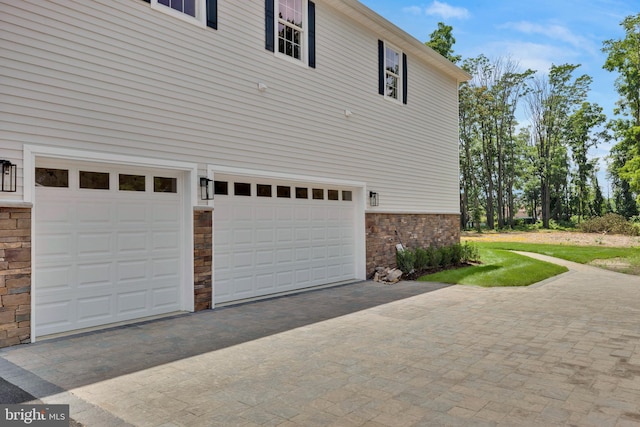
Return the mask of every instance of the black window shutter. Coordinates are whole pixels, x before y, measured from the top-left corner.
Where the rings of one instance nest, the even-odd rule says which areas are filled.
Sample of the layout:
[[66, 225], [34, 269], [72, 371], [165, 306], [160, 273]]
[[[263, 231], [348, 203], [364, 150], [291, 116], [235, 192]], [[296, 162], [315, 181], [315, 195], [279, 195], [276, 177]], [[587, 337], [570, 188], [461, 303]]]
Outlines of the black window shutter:
[[384, 96], [385, 90], [385, 71], [384, 64], [385, 60], [384, 49], [384, 43], [382, 40], [378, 40], [378, 57], [379, 65], [378, 63], [379, 77], [379, 94]]
[[407, 104], [408, 87], [407, 74], [408, 76], [407, 61], [407, 55], [403, 53], [403, 61], [402, 65], [403, 69], [402, 74], [403, 96], [403, 104]]
[[273, 53], [275, 50], [275, 45], [274, 16], [274, 0], [265, 0], [265, 48]]
[[207, 0], [206, 2], [207, 26], [217, 30], [217, 20], [218, 16], [217, 9], [217, 0]]
[[314, 68], [316, 67], [316, 54], [315, 31], [315, 4], [309, 0], [308, 5], [308, 26], [309, 30], [308, 39], [308, 63], [309, 67]]

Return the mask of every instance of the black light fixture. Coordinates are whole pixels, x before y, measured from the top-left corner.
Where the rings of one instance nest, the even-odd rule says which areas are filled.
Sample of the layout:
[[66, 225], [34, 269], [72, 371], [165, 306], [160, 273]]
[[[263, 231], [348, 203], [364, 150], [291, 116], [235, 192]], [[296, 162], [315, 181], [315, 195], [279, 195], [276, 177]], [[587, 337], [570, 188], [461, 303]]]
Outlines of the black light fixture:
[[379, 205], [379, 196], [377, 192], [370, 191], [369, 194], [369, 198], [370, 206], [374, 207]]
[[0, 160], [1, 184], [1, 192], [17, 192], [17, 168], [16, 164], [12, 164], [9, 160]]
[[214, 198], [213, 184], [213, 180], [205, 177], [200, 177], [200, 192], [201, 200], [213, 200]]

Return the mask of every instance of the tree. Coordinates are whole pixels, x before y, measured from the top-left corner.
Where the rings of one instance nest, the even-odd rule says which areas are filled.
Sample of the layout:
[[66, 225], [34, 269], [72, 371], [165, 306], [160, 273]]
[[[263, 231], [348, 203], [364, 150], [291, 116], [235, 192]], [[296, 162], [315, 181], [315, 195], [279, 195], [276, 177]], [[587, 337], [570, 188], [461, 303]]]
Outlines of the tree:
[[[602, 113], [603, 109], [598, 105], [587, 102], [583, 102], [582, 104], [568, 119], [565, 138], [571, 150], [573, 163], [576, 170], [573, 176], [573, 183], [575, 187], [578, 221], [582, 219], [586, 216], [591, 216], [592, 207], [591, 196], [589, 186], [589, 180], [593, 180], [595, 166], [594, 162], [589, 161], [588, 154], [589, 149], [596, 146], [600, 139], [606, 139], [606, 133], [602, 132], [594, 134], [594, 129], [605, 122], [606, 116]], [[596, 209], [601, 213], [602, 207]]]
[[573, 73], [580, 65], [565, 64], [560, 66], [552, 65], [548, 76], [541, 76], [534, 79], [531, 92], [527, 96], [527, 106], [532, 127], [530, 144], [535, 147], [534, 156], [537, 177], [540, 181], [540, 191], [543, 227], [549, 228], [552, 215], [552, 207], [554, 218], [567, 218], [567, 213], [563, 212], [569, 191], [567, 182], [568, 170], [567, 147], [564, 139], [569, 119], [576, 109], [585, 101], [592, 78], [586, 75], [574, 78]]
[[430, 34], [430, 40], [425, 44], [455, 64], [461, 60], [461, 55], [454, 55], [453, 46], [456, 41], [452, 34], [453, 28], [441, 22], [438, 23], [438, 28]]
[[625, 31], [625, 37], [617, 40], [608, 40], [603, 43], [603, 52], [608, 54], [603, 68], [609, 71], [618, 73], [615, 85], [617, 91], [620, 96], [614, 113], [620, 117], [609, 124], [618, 142], [612, 151], [613, 155], [613, 162], [608, 169], [614, 185], [614, 196], [617, 192], [616, 203], [616, 212], [619, 208], [628, 213], [633, 211], [637, 212], [637, 206], [631, 207], [628, 199], [631, 193], [640, 193], [640, 14], [625, 17], [621, 24]]

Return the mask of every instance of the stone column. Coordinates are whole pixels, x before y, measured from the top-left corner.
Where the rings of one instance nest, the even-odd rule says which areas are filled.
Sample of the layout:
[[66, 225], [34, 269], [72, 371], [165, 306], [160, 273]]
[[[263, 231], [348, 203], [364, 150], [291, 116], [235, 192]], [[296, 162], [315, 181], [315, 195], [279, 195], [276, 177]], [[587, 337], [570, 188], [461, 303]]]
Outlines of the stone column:
[[0, 347], [30, 342], [31, 320], [31, 207], [0, 207]]

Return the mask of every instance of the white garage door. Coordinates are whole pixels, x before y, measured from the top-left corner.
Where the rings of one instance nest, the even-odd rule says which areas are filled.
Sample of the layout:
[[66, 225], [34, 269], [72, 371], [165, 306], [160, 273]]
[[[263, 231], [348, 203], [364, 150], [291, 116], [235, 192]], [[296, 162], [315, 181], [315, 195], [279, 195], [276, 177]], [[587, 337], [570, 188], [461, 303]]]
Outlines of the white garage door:
[[136, 169], [135, 171], [88, 163], [79, 164], [48, 161], [37, 163], [34, 219], [35, 223], [34, 296], [34, 315], [36, 336], [51, 334], [171, 312], [180, 310], [181, 265], [183, 261], [181, 246], [183, 227], [181, 175], [174, 171]]
[[216, 175], [216, 189], [214, 215], [214, 304], [268, 295], [354, 279], [356, 275], [355, 268], [356, 209], [354, 199], [355, 189], [326, 185], [282, 182]]

